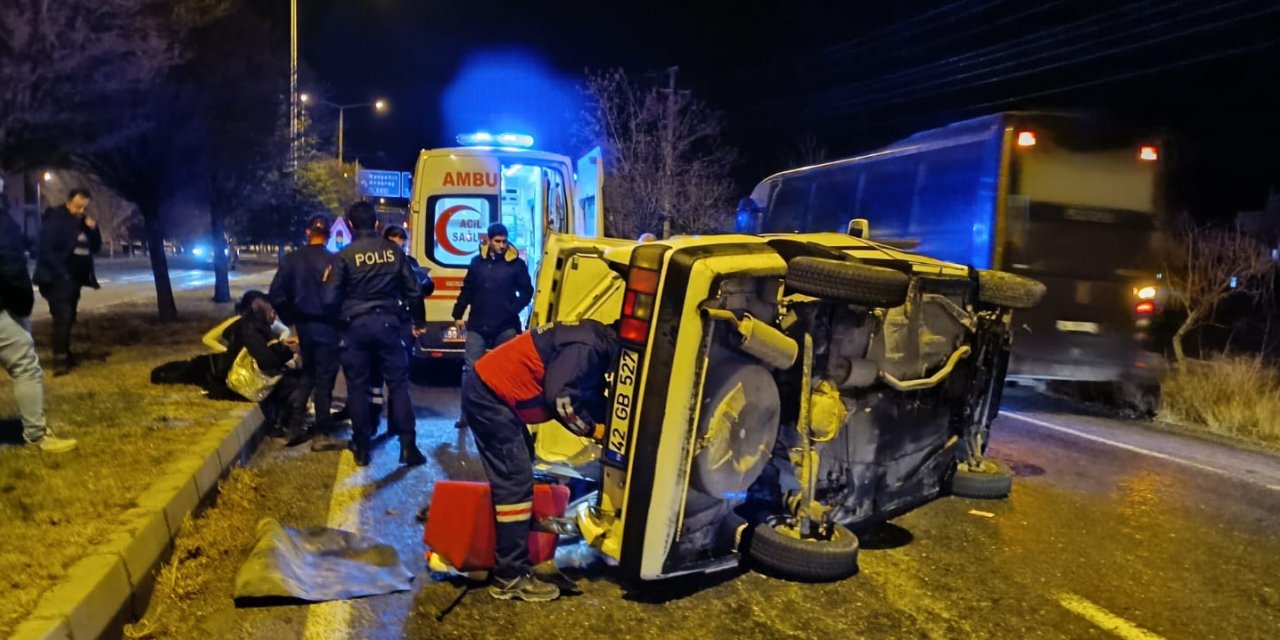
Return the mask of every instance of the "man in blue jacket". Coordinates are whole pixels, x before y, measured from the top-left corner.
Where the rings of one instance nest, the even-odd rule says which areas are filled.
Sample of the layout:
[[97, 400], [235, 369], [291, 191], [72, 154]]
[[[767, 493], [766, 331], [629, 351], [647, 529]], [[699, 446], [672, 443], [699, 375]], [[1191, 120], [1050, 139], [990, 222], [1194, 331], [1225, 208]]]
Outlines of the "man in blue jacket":
[[[295, 401], [305, 407], [307, 396], [313, 396], [316, 417], [312, 450], [327, 450], [343, 446], [334, 438], [335, 424], [331, 411], [333, 392], [339, 368], [339, 345], [341, 337], [337, 320], [323, 306], [323, 277], [336, 261], [336, 256], [328, 251], [326, 245], [330, 236], [331, 223], [327, 216], [317, 214], [308, 221], [306, 229], [307, 244], [286, 256], [270, 285], [269, 300], [284, 322], [295, 326], [298, 334], [303, 375], [296, 392], [300, 395]], [[304, 432], [289, 434], [290, 445], [300, 444], [308, 435]]]
[[44, 408], [43, 373], [36, 353], [34, 340], [29, 331], [29, 318], [34, 302], [33, 290], [22, 245], [25, 238], [17, 224], [6, 212], [0, 210], [0, 363], [14, 381], [14, 394], [24, 429], [23, 434], [26, 442], [48, 452], [55, 453], [67, 452], [76, 448], [77, 440], [55, 437], [47, 425]]
[[91, 197], [87, 190], [77, 188], [70, 191], [67, 202], [63, 206], [49, 208], [44, 214], [37, 248], [37, 261], [33, 280], [48, 303], [53, 326], [54, 376], [60, 376], [69, 373], [75, 362], [71, 349], [71, 334], [76, 318], [82, 287], [100, 288], [95, 275], [93, 257], [101, 248], [101, 234], [94, 219], [85, 214]]
[[[518, 335], [521, 327], [519, 315], [532, 299], [533, 289], [527, 265], [508, 241], [508, 230], [503, 224], [494, 223], [487, 230], [487, 242], [481, 246], [479, 255], [472, 259], [452, 314], [458, 328], [467, 330], [464, 357], [464, 372], [469, 371], [484, 354]], [[465, 415], [454, 425], [460, 428], [467, 426]], [[463, 321], [469, 306], [470, 312]]]

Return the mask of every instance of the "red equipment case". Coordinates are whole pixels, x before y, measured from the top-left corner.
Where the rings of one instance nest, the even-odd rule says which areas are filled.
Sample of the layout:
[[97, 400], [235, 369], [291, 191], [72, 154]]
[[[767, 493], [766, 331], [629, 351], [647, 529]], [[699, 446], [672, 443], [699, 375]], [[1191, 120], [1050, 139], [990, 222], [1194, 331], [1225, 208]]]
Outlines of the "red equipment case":
[[[435, 485], [423, 538], [428, 556], [432, 550], [459, 571], [487, 570], [493, 568], [495, 540], [495, 514], [492, 504], [490, 485], [485, 482], [439, 481]], [[562, 517], [568, 505], [569, 491], [567, 487], [558, 485], [534, 484], [533, 518]], [[552, 533], [530, 531], [530, 564], [538, 564], [554, 557], [558, 536]]]

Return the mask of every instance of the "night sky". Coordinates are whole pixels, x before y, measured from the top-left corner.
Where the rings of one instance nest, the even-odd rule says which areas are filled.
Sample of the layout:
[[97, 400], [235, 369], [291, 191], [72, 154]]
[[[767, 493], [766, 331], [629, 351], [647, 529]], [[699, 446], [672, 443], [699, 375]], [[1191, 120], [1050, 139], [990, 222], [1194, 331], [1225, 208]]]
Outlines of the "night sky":
[[[727, 115], [729, 141], [743, 152], [736, 174], [744, 192], [768, 173], [788, 167], [802, 137], [816, 136], [832, 158], [864, 151], [922, 129], [1001, 110], [1028, 108], [1084, 108], [1105, 111], [1144, 131], [1176, 135], [1177, 147], [1166, 155], [1176, 171], [1176, 190], [1199, 217], [1223, 218], [1240, 209], [1261, 208], [1270, 186], [1280, 189], [1280, 121], [1280, 2], [1248, 0], [1152, 0], [1133, 2], [979, 0], [922, 2], [615, 3], [581, 2], [429, 2], [420, 0], [298, 0], [305, 87], [339, 103], [389, 98], [393, 109], [384, 116], [348, 111], [347, 153], [371, 167], [410, 170], [418, 148], [452, 145], [456, 129], [482, 120], [532, 129], [544, 148], [577, 155], [570, 117], [577, 111], [573, 89], [584, 69], [621, 66], [638, 75], [679, 65], [679, 86], [690, 89]], [[273, 20], [287, 30], [287, 2], [266, 2]]]

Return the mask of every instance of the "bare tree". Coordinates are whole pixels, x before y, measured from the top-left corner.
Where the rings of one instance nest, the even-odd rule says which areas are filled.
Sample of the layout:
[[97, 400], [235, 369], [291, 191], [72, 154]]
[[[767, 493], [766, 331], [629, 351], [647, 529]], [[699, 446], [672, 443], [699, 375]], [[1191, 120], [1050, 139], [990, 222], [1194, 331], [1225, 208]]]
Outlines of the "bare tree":
[[21, 169], [66, 159], [71, 144], [79, 152], [89, 152], [123, 143], [148, 125], [144, 119], [134, 117], [134, 108], [144, 101], [158, 78], [181, 59], [182, 52], [179, 46], [184, 28], [214, 18], [225, 9], [225, 0], [8, 0], [0, 3], [0, 168]]
[[813, 134], [806, 134], [796, 141], [795, 146], [789, 160], [788, 168], [809, 166], [825, 162], [828, 158], [828, 151], [819, 138]]
[[588, 74], [583, 90], [589, 103], [582, 117], [581, 134], [586, 141], [603, 148], [606, 167], [604, 206], [607, 233], [614, 236], [634, 237], [644, 232], [678, 232], [691, 233], [724, 230], [732, 209], [733, 183], [729, 174], [737, 153], [722, 140], [723, 118], [687, 91], [675, 89], [675, 69], [671, 69], [665, 86], [653, 81], [636, 81], [620, 69]]
[[1213, 322], [1215, 311], [1222, 302], [1234, 296], [1244, 296], [1257, 301], [1273, 292], [1276, 266], [1263, 245], [1238, 229], [1207, 228], [1184, 224], [1172, 263], [1168, 268], [1170, 301], [1186, 310], [1187, 316], [1173, 336], [1172, 344], [1176, 360], [1180, 363], [1185, 361], [1182, 339], [1191, 331]]

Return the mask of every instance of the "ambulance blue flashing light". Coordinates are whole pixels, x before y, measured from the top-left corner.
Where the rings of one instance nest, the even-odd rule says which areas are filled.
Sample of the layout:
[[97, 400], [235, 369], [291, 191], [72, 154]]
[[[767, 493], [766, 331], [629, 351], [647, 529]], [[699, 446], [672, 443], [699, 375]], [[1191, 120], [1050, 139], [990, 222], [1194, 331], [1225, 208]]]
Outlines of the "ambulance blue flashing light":
[[503, 147], [518, 148], [532, 148], [534, 144], [534, 138], [528, 134], [508, 133], [494, 134], [483, 131], [473, 133], [457, 135], [458, 143], [465, 146], [491, 146], [496, 144]]

